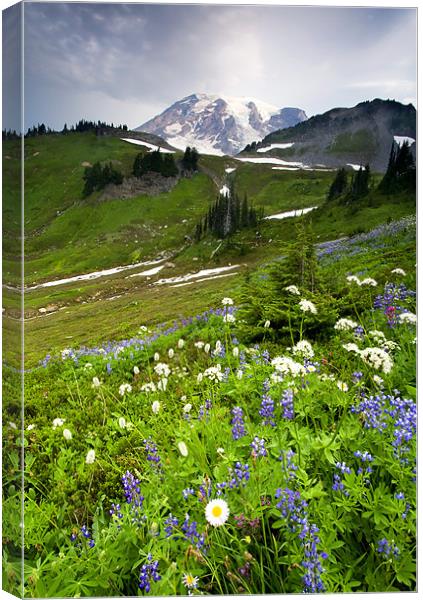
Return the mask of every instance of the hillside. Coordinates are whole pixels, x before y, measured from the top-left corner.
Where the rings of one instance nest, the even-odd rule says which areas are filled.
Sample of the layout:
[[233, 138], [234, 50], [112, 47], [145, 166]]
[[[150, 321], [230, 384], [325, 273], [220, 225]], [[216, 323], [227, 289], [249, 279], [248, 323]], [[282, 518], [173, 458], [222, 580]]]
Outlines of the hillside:
[[[125, 185], [117, 187], [112, 198], [96, 191], [86, 198], [82, 196], [84, 165], [110, 161], [129, 178], [134, 158], [144, 148], [113, 136], [95, 136], [92, 132], [34, 137], [25, 141], [25, 281], [26, 357], [31, 364], [42, 354], [64, 346], [71, 340], [73, 344], [84, 344], [125, 335], [136, 327], [141, 318], [155, 323], [207, 308], [209, 302], [232, 289], [259, 266], [284, 255], [295, 237], [296, 214], [303, 209], [314, 209], [307, 217], [319, 243], [367, 230], [384, 222], [394, 214], [396, 218], [415, 213], [414, 194], [383, 196], [374, 189], [381, 177], [373, 176], [370, 196], [353, 206], [325, 205], [326, 195], [335, 173], [321, 169], [282, 170], [271, 162], [262, 164], [242, 162], [236, 158], [200, 155], [198, 172], [178, 179], [170, 191], [156, 194], [149, 191], [127, 197]], [[3, 281], [13, 288], [4, 290], [5, 317], [11, 317], [5, 328], [5, 339], [14, 340], [20, 312], [20, 299], [13, 289], [20, 282], [19, 201], [12, 183], [19, 173], [19, 148], [13, 140], [4, 144], [5, 190], [3, 208]], [[265, 216], [256, 228], [239, 231], [223, 242], [210, 236], [195, 241], [196, 226], [205, 216], [220, 190], [233, 184], [241, 198], [246, 194], [251, 205]], [[12, 343], [7, 349], [8, 359], [14, 362], [19, 348]], [[174, 155], [179, 161], [183, 154], [176, 151]], [[146, 144], [157, 140], [143, 137]], [[272, 218], [285, 213], [288, 218]]]
[[352, 108], [336, 108], [311, 118], [295, 126], [271, 133], [259, 142], [253, 152], [247, 147], [239, 156], [278, 157], [292, 163], [297, 162], [307, 165], [324, 165], [330, 167], [344, 166], [348, 164], [363, 165], [369, 162], [371, 169], [384, 173], [394, 135], [416, 139], [416, 110], [411, 104], [406, 106], [396, 101], [375, 99], [376, 100], [363, 102]]

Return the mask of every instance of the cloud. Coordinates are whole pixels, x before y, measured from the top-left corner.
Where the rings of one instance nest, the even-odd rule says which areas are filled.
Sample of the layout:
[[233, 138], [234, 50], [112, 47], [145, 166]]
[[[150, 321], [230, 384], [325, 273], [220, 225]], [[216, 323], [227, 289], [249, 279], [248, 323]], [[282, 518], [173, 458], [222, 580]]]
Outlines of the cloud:
[[260, 6], [43, 3], [29, 3], [25, 6], [25, 82], [28, 98], [26, 114], [29, 125], [42, 120], [54, 126], [73, 121], [76, 111], [84, 111], [79, 116], [125, 122], [134, 127], [154, 116], [178, 99], [195, 92], [251, 96], [279, 106], [297, 106], [306, 110], [309, 115], [342, 105], [351, 106], [362, 100], [377, 96], [415, 97], [416, 11], [411, 9]]

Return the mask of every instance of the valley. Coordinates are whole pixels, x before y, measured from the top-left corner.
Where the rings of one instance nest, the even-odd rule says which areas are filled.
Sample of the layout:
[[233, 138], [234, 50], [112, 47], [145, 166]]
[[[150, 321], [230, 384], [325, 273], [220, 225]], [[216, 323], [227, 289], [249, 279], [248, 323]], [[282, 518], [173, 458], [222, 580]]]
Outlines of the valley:
[[[202, 592], [214, 594], [333, 591], [406, 591], [414, 588], [415, 374], [415, 288], [416, 200], [408, 136], [397, 136], [384, 169], [362, 168], [354, 151], [343, 154], [341, 168], [315, 154], [315, 162], [294, 156], [296, 141], [256, 146], [233, 156], [184, 152], [150, 133], [106, 130], [36, 135], [25, 139], [24, 270], [20, 271], [19, 141], [4, 140], [3, 265], [3, 407], [6, 471], [4, 558], [7, 588], [14, 592], [23, 584], [27, 597], [133, 595], [144, 589], [132, 567], [159, 565], [166, 574], [153, 581], [157, 594], [185, 593], [185, 577], [174, 573], [172, 564], [198, 579]], [[322, 546], [312, 565], [300, 560], [307, 549], [287, 522], [286, 503], [294, 492], [298, 508], [301, 489], [302, 505], [319, 525], [324, 546], [307, 536], [307, 542]], [[23, 432], [26, 465], [25, 520], [25, 567], [32, 575], [20, 582], [19, 525], [20, 375], [26, 384]], [[377, 430], [367, 404], [377, 397], [386, 427]], [[217, 526], [208, 513], [216, 503], [229, 511]], [[347, 565], [364, 560], [352, 581]], [[395, 552], [401, 557], [394, 563], [381, 560]], [[363, 456], [375, 466], [362, 472]], [[409, 170], [397, 170], [403, 155]], [[226, 577], [229, 567], [237, 571], [236, 579]], [[385, 546], [388, 534], [397, 545]]]

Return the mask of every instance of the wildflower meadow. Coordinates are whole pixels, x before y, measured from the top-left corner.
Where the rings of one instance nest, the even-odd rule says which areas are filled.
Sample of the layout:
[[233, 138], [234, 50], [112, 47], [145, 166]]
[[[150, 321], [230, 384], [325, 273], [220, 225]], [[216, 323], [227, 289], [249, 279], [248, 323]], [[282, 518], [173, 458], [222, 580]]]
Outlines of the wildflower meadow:
[[[317, 280], [312, 290], [295, 276], [297, 271], [288, 268], [299, 255], [295, 249], [282, 278], [280, 263], [272, 263], [247, 281], [238, 297], [223, 297], [219, 305], [193, 317], [153, 326], [142, 323], [134, 337], [89, 348], [66, 348], [27, 373], [24, 435], [11, 417], [7, 427], [6, 496], [2, 510], [10, 523], [5, 546], [5, 576], [12, 591], [23, 589], [27, 597], [238, 594], [414, 591], [416, 572], [416, 398], [415, 365], [416, 340], [415, 273], [412, 249], [414, 226], [410, 222], [405, 226], [388, 226], [371, 235], [321, 249], [307, 267]], [[19, 458], [22, 443], [25, 450], [25, 481], [24, 580], [20, 571]]]

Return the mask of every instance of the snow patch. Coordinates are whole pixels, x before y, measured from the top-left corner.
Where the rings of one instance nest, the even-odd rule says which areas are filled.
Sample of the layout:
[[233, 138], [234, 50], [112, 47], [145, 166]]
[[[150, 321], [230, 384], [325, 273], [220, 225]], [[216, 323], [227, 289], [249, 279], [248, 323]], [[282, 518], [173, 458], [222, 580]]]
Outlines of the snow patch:
[[220, 273], [235, 269], [239, 267], [239, 265], [232, 265], [224, 267], [209, 269], [205, 269], [201, 270], [196, 273], [190, 273], [186, 275], [182, 276], [178, 276], [170, 278], [161, 279], [155, 282], [154, 281], [154, 285], [161, 285], [183, 283], [189, 281], [194, 280], [212, 275], [216, 275]]
[[292, 171], [296, 171], [300, 170], [300, 167], [272, 167], [272, 170]]
[[349, 166], [353, 168], [353, 170], [358, 171], [361, 169], [364, 169], [364, 166], [355, 164], [347, 163], [347, 166]]
[[313, 206], [315, 207], [310, 207], [302, 209], [293, 210], [285, 212], [272, 215], [265, 217], [265, 220], [272, 219], [277, 219], [279, 220], [291, 217], [294, 217], [301, 216], [309, 212], [318, 208], [317, 206]]
[[415, 139], [412, 138], [407, 136], [393, 136], [394, 138], [394, 140], [399, 146], [400, 147], [405, 143], [407, 142], [410, 146], [414, 143], [415, 143]]
[[293, 143], [274, 143], [276, 144], [272, 144], [269, 146], [257, 149], [258, 154], [259, 153], [264, 153], [274, 149], [286, 149], [291, 147], [295, 144]]
[[178, 287], [182, 287], [196, 283], [200, 283], [206, 281], [223, 278], [232, 276], [238, 274], [238, 271], [234, 272], [220, 275], [217, 275], [196, 280], [197, 281], [192, 281], [184, 283], [173, 285], [169, 287], [175, 288]]
[[173, 123], [169, 125], [165, 128], [165, 130], [166, 134], [173, 135], [177, 134], [178, 133], [182, 130], [182, 125], [179, 123]]
[[129, 275], [127, 278], [131, 278], [135, 277], [144, 276], [144, 277], [156, 275], [158, 273], [164, 268], [164, 265], [160, 265], [158, 266], [153, 268], [142, 272]]
[[235, 171], [237, 169], [235, 168], [226, 168], [225, 171], [228, 175], [229, 174]]
[[219, 191], [220, 194], [223, 195], [228, 196], [230, 194], [230, 190], [228, 186], [225, 184]]
[[260, 158], [238, 158], [238, 157], [234, 159], [244, 162], [248, 162], [260, 164], [267, 164], [280, 165], [290, 167], [300, 167], [300, 168], [304, 167], [303, 163], [299, 162], [291, 162], [276, 158], [264, 158], [266, 157]]
[[143, 146], [149, 149], [149, 151], [154, 151], [158, 150], [162, 153], [175, 153], [173, 152], [175, 151], [164, 148], [158, 146], [150, 143], [139, 140], [128, 138], [119, 138], [123, 141], [137, 145]]
[[86, 274], [71, 277], [47, 282], [26, 288], [27, 290], [31, 290], [62, 285], [79, 281], [93, 280], [101, 277], [115, 274], [127, 270], [150, 265], [156, 265], [167, 259], [164, 258], [159, 260], [147, 261], [132, 264], [93, 272]]

